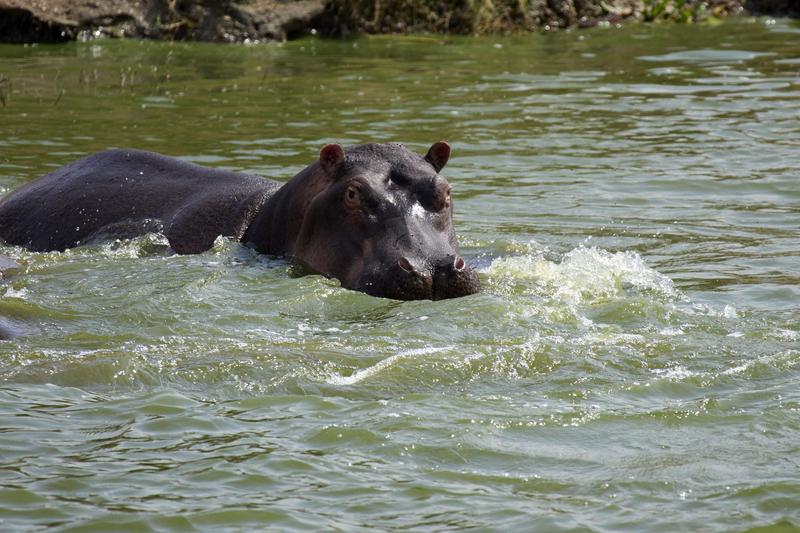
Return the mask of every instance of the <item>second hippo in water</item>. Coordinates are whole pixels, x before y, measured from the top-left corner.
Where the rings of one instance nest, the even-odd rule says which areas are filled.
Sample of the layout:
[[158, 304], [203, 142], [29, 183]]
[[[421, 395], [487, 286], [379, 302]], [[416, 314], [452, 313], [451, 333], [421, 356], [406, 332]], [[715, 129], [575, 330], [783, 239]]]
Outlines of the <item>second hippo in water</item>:
[[176, 253], [200, 253], [210, 248], [218, 235], [232, 237], [264, 254], [292, 257], [314, 271], [339, 280], [343, 287], [393, 299], [444, 299], [472, 294], [480, 290], [477, 275], [460, 256], [452, 219], [453, 206], [448, 182], [439, 173], [450, 157], [450, 146], [438, 141], [421, 157], [399, 144], [366, 144], [345, 149], [335, 143], [323, 147], [319, 159], [283, 185], [257, 176], [198, 166], [170, 157], [136, 150], [114, 149], [95, 154], [65, 166], [25, 186], [0, 202], [0, 236], [6, 243], [40, 251], [61, 250], [107, 238], [129, 237], [151, 231], [162, 231]]

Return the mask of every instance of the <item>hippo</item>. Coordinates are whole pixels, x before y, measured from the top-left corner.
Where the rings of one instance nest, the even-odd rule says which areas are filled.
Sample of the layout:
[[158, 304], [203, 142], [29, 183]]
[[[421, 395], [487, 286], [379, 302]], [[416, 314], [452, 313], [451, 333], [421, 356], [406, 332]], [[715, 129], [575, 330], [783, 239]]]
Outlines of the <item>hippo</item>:
[[0, 238], [8, 244], [22, 246], [34, 251], [58, 251], [106, 239], [127, 238], [149, 232], [163, 232], [176, 254], [195, 254], [210, 249], [218, 235], [233, 238], [261, 253], [293, 259], [311, 271], [339, 280], [343, 287], [376, 296], [400, 300], [441, 299], [459, 297], [479, 292], [479, 277], [460, 255], [452, 220], [453, 206], [450, 184], [440, 173], [450, 157], [451, 148], [445, 141], [435, 142], [424, 156], [408, 151], [401, 143], [367, 144], [344, 148], [337, 143], [323, 146], [318, 159], [283, 185], [255, 175], [203, 167], [168, 156], [131, 149], [111, 149], [80, 159], [32, 182], [0, 200]]

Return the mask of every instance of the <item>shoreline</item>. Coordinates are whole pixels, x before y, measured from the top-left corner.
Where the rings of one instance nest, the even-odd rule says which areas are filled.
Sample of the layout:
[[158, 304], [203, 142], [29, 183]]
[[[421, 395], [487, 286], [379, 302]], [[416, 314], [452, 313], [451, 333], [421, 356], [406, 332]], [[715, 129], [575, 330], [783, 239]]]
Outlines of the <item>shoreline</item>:
[[54, 43], [103, 37], [239, 43], [288, 40], [310, 34], [329, 36], [347, 36], [355, 34], [394, 34], [417, 33], [472, 35], [522, 33], [635, 22], [665, 22], [688, 23], [720, 19], [736, 14], [759, 15], [800, 16], [793, 0], [506, 0], [451, 1], [447, 3], [425, 0], [411, 4], [406, 0], [221, 0], [214, 2], [193, 2], [178, 0], [116, 0], [102, 3], [85, 0], [0, 0], [0, 43]]

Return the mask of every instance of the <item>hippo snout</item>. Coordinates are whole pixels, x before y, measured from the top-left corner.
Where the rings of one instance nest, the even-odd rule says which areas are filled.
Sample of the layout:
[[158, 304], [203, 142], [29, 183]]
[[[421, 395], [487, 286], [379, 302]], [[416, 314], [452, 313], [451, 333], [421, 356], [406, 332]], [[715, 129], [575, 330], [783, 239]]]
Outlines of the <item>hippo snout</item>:
[[480, 290], [480, 283], [477, 275], [475, 271], [467, 265], [463, 258], [457, 255], [449, 256], [435, 266], [433, 274], [433, 299], [436, 300], [460, 297], [475, 293]]
[[480, 285], [477, 275], [460, 256], [450, 255], [434, 264], [421, 267], [415, 266], [408, 258], [402, 257], [392, 266], [388, 270], [386, 274], [385, 293], [379, 295], [385, 297], [402, 300], [415, 300], [424, 299], [437, 300], [465, 296], [480, 291]]

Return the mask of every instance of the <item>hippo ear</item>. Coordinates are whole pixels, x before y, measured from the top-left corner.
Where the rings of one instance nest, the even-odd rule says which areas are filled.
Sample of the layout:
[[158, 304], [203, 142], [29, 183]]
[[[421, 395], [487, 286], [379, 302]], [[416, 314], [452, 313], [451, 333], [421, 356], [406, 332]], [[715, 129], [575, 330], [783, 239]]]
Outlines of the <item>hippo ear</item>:
[[449, 144], [444, 141], [440, 141], [433, 144], [427, 153], [425, 158], [434, 168], [438, 173], [445, 166], [450, 156], [451, 149]]
[[338, 168], [343, 162], [345, 158], [344, 150], [340, 144], [328, 144], [321, 149], [320, 154], [320, 163], [325, 172], [330, 176], [333, 176]]

